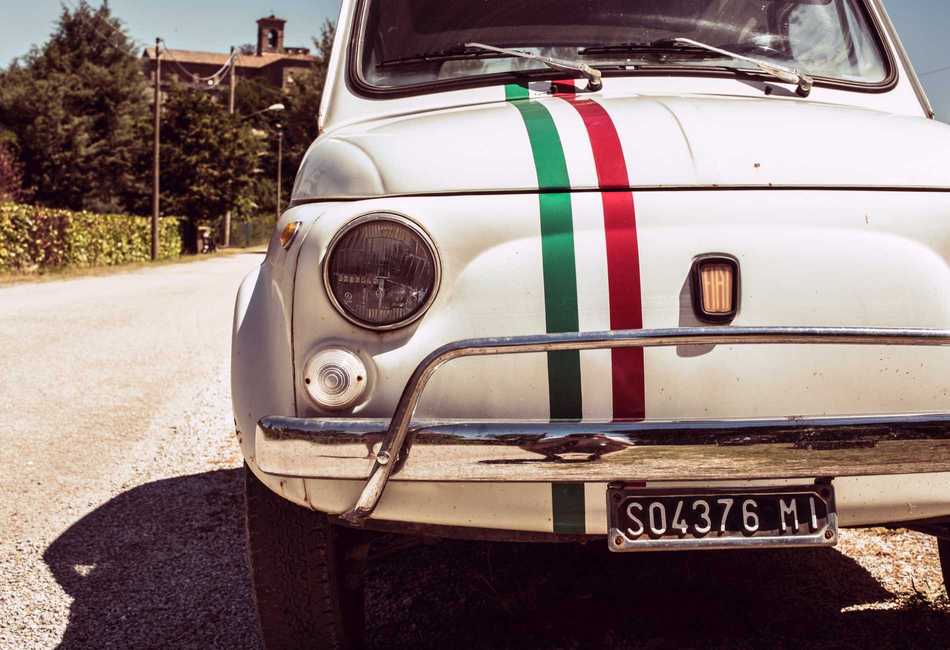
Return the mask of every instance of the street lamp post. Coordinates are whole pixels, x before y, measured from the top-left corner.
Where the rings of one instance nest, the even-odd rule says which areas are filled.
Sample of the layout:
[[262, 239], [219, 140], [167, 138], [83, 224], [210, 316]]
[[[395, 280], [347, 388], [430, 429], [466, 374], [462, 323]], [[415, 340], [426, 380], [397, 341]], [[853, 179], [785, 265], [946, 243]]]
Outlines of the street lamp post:
[[161, 104], [160, 88], [161, 78], [161, 39], [156, 37], [155, 52], [154, 103], [153, 177], [151, 229], [151, 257], [153, 261], [158, 259], [159, 251], [159, 224], [160, 202], [160, 126]]
[[[235, 111], [236, 71], [237, 62], [234, 58], [235, 49], [232, 45], [230, 55], [232, 59], [229, 71], [229, 114], [233, 115]], [[225, 214], [223, 238], [223, 247], [227, 249], [230, 245], [230, 236], [232, 212], [229, 208]]]
[[277, 177], [276, 198], [276, 220], [279, 221], [281, 213], [282, 174], [283, 131], [281, 123], [276, 125], [278, 137]]

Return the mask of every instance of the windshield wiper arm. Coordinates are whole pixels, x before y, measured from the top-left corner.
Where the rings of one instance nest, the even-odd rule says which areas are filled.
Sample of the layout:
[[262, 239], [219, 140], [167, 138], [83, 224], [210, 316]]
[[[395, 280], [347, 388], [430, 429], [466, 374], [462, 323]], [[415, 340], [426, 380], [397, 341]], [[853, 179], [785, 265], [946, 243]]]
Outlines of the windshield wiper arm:
[[465, 43], [466, 48], [472, 48], [509, 56], [537, 61], [555, 69], [577, 72], [585, 76], [589, 80], [586, 90], [592, 92], [600, 90], [603, 86], [601, 71], [582, 62], [555, 58], [526, 52], [520, 50], [498, 47], [476, 42]]
[[678, 37], [671, 40], [677, 43], [696, 48], [704, 49], [733, 59], [747, 62], [753, 64], [762, 71], [788, 83], [797, 84], [797, 93], [803, 97], [807, 97], [813, 88], [814, 80], [809, 76], [798, 71], [781, 65], [768, 63], [755, 58], [749, 57], [687, 38]]

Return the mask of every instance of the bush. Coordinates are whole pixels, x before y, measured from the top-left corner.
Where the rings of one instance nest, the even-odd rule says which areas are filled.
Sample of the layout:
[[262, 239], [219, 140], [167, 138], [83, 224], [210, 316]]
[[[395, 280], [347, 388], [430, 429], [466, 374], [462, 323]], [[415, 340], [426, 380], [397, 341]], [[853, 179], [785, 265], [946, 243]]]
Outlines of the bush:
[[[76, 212], [12, 203], [0, 203], [0, 272], [29, 272], [68, 268], [80, 268], [117, 265], [150, 260], [150, 223], [147, 217]], [[180, 219], [165, 217], [159, 221], [159, 257], [164, 259], [178, 257], [181, 251]]]

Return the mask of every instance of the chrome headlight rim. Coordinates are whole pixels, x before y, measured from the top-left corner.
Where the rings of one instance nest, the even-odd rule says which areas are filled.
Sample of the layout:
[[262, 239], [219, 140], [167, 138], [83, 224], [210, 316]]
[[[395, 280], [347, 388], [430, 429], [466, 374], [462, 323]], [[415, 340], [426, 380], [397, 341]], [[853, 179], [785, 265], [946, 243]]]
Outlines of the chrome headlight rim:
[[[440, 256], [432, 239], [426, 230], [408, 216], [392, 211], [373, 211], [354, 217], [338, 229], [328, 245], [322, 261], [323, 284], [327, 297], [338, 313], [347, 321], [364, 329], [380, 332], [390, 331], [400, 329], [412, 324], [421, 318], [431, 306], [439, 291], [442, 277]], [[428, 249], [433, 261], [433, 285], [429, 296], [419, 309], [408, 318], [389, 324], [383, 325], [366, 322], [350, 314], [339, 302], [332, 288], [330, 280], [330, 264], [337, 245], [351, 230], [372, 221], [392, 221], [410, 229], [421, 239]]]

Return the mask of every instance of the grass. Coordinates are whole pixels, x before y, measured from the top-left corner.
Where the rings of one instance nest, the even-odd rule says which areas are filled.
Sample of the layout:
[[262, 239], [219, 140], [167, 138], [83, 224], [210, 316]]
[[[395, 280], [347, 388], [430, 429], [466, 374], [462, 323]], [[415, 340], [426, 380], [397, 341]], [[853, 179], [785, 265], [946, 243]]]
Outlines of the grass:
[[137, 262], [123, 265], [82, 268], [65, 268], [41, 270], [37, 272], [21, 273], [0, 273], [0, 287], [16, 284], [29, 283], [37, 283], [87, 277], [104, 276], [137, 271], [146, 268], [193, 263], [230, 255], [252, 253], [263, 253], [266, 249], [266, 245], [259, 245], [242, 248], [234, 248], [220, 249], [212, 254], [185, 255], [175, 258], [156, 261]]

